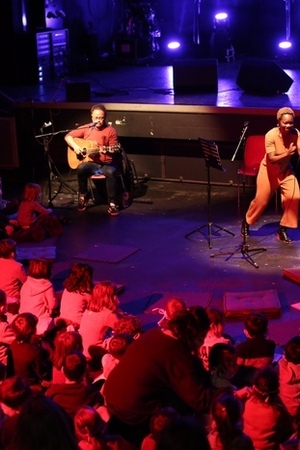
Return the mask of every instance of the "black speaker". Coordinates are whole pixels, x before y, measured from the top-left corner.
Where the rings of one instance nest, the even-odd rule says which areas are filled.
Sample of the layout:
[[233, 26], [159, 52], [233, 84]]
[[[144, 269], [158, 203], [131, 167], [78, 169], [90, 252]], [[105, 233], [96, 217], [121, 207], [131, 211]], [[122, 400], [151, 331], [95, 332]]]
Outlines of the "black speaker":
[[286, 93], [293, 83], [293, 79], [276, 63], [272, 61], [251, 59], [242, 61], [237, 78], [236, 83], [240, 88], [251, 93], [272, 94]]
[[198, 59], [196, 60], [179, 60], [173, 62], [173, 80], [174, 92], [177, 93], [218, 92], [218, 59]]
[[89, 102], [91, 99], [91, 90], [90, 83], [88, 82], [73, 82], [71, 83], [66, 83], [66, 100], [70, 102]]

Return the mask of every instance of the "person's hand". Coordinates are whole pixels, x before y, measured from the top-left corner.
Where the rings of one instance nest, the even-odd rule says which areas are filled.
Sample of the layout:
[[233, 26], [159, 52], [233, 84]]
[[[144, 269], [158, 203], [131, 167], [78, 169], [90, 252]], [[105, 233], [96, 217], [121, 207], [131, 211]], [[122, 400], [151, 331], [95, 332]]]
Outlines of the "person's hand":
[[247, 400], [252, 394], [252, 388], [247, 386], [244, 387], [238, 390], [234, 391], [234, 395], [241, 400]]
[[74, 152], [78, 155], [79, 155], [83, 152], [82, 151], [81, 147], [76, 144], [75, 144], [73, 148]]
[[295, 153], [297, 148], [295, 144], [294, 143], [290, 143], [290, 145], [288, 151], [289, 155], [293, 155]]
[[14, 227], [11, 225], [7, 225], [6, 224], [5, 229], [7, 236], [11, 236], [12, 235], [14, 231]]

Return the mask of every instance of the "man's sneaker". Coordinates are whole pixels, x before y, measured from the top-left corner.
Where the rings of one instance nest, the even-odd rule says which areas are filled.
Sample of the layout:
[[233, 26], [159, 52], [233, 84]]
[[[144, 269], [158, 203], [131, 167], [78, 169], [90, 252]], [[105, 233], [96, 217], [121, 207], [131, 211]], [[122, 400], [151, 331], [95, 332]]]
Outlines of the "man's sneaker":
[[88, 201], [85, 195], [79, 195], [78, 204], [77, 210], [81, 212], [85, 211], [87, 207], [88, 203]]
[[119, 211], [118, 206], [112, 203], [110, 203], [108, 210], [108, 214], [112, 216], [116, 216], [119, 215]]

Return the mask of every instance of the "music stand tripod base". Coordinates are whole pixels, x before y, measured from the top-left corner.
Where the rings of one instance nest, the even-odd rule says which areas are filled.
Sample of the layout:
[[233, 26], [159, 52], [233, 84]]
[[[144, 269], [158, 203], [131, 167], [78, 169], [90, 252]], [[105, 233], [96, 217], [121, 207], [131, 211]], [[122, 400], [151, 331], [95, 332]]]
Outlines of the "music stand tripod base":
[[224, 256], [228, 255], [225, 261], [227, 261], [233, 256], [236, 254], [241, 254], [242, 258], [244, 259], [250, 264], [258, 270], [259, 266], [254, 260], [251, 255], [251, 253], [256, 254], [258, 254], [267, 251], [267, 249], [263, 247], [253, 248], [251, 249], [247, 241], [247, 237], [245, 234], [243, 237], [243, 242], [239, 247], [232, 251], [226, 252], [221, 252], [217, 254], [211, 254], [210, 257], [212, 258], [218, 256]]
[[212, 222], [211, 213], [211, 183], [210, 168], [212, 167], [220, 171], [224, 172], [225, 170], [222, 164], [219, 153], [218, 147], [215, 142], [206, 140], [201, 138], [198, 138], [201, 150], [203, 154], [207, 171], [207, 223], [193, 230], [185, 235], [185, 238], [187, 238], [196, 232], [199, 232], [205, 235], [203, 228], [207, 227], [207, 236], [208, 243], [210, 250], [212, 247], [212, 238], [213, 234], [212, 229], [214, 228], [219, 231], [223, 231], [232, 236], [235, 236], [235, 234], [225, 228], [215, 224]]
[[[207, 239], [209, 248], [212, 249], [212, 238], [214, 233], [213, 229], [215, 229], [218, 233], [218, 231], [222, 231], [231, 235], [231, 236], [235, 236], [235, 234], [225, 228], [215, 224], [211, 222], [208, 222], [208, 223], [196, 228], [184, 236], [187, 238], [198, 231], [200, 233]], [[206, 234], [203, 230], [207, 227], [207, 232]]]

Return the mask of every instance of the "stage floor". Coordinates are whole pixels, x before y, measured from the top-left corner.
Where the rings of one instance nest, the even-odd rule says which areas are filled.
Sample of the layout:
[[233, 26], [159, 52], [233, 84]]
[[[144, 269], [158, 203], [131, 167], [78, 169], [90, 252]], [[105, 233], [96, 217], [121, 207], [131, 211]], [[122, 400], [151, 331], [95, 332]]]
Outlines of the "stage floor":
[[91, 102], [101, 102], [109, 105], [110, 103], [131, 104], [184, 105], [191, 105], [214, 106], [222, 108], [279, 108], [285, 104], [296, 109], [300, 107], [300, 96], [298, 87], [300, 79], [300, 63], [282, 60], [278, 61], [272, 61], [292, 79], [292, 84], [286, 93], [262, 94], [250, 94], [239, 87], [236, 82], [243, 60], [218, 63], [218, 92], [207, 93], [203, 92], [192, 92], [188, 94], [178, 94], [174, 92], [173, 65], [148, 65], [144, 64], [136, 65], [117, 65], [112, 68], [99, 67], [97, 70], [71, 73], [60, 79], [47, 81], [42, 84], [33, 86], [24, 86], [2, 85], [0, 88], [5, 100], [17, 102], [42, 102], [54, 104], [66, 101], [66, 83], [86, 82], [90, 84]]

